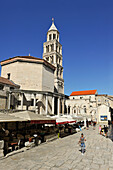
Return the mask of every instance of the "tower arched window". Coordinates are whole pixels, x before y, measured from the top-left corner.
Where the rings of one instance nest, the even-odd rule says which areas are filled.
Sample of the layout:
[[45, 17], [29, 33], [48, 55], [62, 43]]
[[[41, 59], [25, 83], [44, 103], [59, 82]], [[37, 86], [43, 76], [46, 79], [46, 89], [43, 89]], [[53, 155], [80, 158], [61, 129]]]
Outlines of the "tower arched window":
[[52, 44], [51, 47], [51, 51], [54, 51], [54, 44]]
[[52, 37], [50, 33], [49, 38], [49, 40], [51, 40], [51, 36]]
[[60, 64], [61, 60], [60, 58], [59, 60], [59, 64]]
[[49, 57], [47, 57], [46, 60], [49, 61]]
[[51, 62], [53, 65], [53, 56], [51, 56]]
[[53, 39], [56, 39], [56, 34], [53, 34]]
[[49, 46], [46, 46], [46, 52], [49, 52]]

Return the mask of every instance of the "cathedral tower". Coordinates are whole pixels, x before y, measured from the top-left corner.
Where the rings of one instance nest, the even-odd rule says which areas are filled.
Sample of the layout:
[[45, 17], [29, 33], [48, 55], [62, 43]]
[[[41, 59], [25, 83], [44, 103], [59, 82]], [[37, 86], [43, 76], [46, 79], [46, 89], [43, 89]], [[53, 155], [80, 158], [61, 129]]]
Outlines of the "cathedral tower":
[[62, 57], [62, 46], [59, 42], [59, 33], [55, 25], [54, 24], [54, 19], [52, 19], [52, 24], [47, 33], [47, 43], [46, 41], [43, 45], [43, 59], [44, 59], [56, 67], [54, 74], [54, 92], [60, 93], [64, 94], [64, 85], [63, 74]]

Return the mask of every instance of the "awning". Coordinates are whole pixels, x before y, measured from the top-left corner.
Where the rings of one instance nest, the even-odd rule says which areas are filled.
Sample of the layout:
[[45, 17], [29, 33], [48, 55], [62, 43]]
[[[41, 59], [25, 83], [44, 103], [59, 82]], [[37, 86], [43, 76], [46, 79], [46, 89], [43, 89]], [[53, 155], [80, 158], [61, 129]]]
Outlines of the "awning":
[[33, 124], [46, 124], [44, 123], [49, 124], [55, 124], [56, 123], [56, 119], [50, 118], [51, 117], [47, 117], [44, 115], [40, 115], [30, 111], [21, 111], [23, 112], [18, 112], [12, 113], [13, 116], [26, 119], [32, 123]]
[[3, 113], [0, 113], [0, 122], [18, 122], [27, 121], [27, 120], [23, 118], [15, 117], [15, 116]]
[[56, 122], [56, 120], [31, 120], [31, 124], [55, 124]]
[[65, 124], [72, 123], [76, 123], [76, 120], [69, 118], [60, 117], [56, 119], [56, 123], [57, 125], [60, 124]]

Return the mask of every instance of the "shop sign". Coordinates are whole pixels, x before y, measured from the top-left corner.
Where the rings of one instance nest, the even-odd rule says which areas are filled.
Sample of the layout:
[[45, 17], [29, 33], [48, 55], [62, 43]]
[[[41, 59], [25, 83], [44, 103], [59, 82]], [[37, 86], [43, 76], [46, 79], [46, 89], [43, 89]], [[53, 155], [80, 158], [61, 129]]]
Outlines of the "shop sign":
[[103, 121], [107, 121], [107, 116], [100, 116], [100, 120]]

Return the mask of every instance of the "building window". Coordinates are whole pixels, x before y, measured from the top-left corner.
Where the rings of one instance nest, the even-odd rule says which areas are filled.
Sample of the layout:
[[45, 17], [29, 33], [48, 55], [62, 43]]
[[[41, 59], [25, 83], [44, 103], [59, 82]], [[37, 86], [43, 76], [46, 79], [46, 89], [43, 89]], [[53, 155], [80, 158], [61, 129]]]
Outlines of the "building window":
[[34, 106], [34, 99], [31, 99], [31, 106]]
[[18, 106], [21, 105], [21, 101], [19, 99], [18, 104]]
[[59, 54], [60, 52], [60, 46], [59, 48]]
[[49, 46], [46, 46], [46, 52], [49, 52]]
[[14, 90], [14, 87], [10, 87], [10, 90]]
[[3, 90], [4, 86], [2, 85], [0, 85], [0, 90]]
[[56, 37], [56, 34], [53, 34], [53, 39], [57, 38]]
[[51, 62], [53, 65], [53, 55], [51, 58]]
[[7, 77], [10, 81], [10, 73], [9, 74], [8, 72]]
[[59, 64], [60, 64], [61, 60], [60, 58], [59, 60]]
[[51, 47], [51, 51], [54, 51], [54, 44], [52, 44]]
[[51, 40], [51, 33], [49, 36], [49, 40]]
[[84, 113], [87, 113], [86, 108], [86, 106], [84, 106]]
[[49, 57], [47, 57], [46, 60], [49, 61]]

